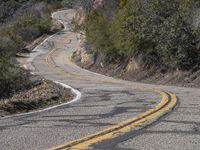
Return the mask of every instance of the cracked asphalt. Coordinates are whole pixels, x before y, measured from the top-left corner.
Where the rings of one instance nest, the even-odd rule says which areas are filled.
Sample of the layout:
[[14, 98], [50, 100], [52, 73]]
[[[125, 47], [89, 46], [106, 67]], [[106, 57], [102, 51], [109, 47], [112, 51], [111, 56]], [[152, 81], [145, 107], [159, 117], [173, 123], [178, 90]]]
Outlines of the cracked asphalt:
[[[14, 117], [0, 119], [0, 149], [5, 150], [44, 150], [71, 140], [77, 139], [104, 129], [138, 115], [154, 107], [160, 102], [162, 98], [158, 93], [149, 91], [156, 88], [165, 91], [170, 91], [178, 95], [179, 103], [174, 111], [166, 115], [151, 125], [143, 128], [142, 130], [134, 131], [134, 130], [110, 140], [98, 143], [92, 146], [91, 149], [104, 150], [108, 149], [113, 150], [166, 150], [170, 149], [175, 150], [190, 150], [199, 149], [200, 145], [200, 89], [166, 86], [152, 85], [130, 82], [112, 78], [97, 74], [80, 68], [70, 61], [71, 55], [79, 43], [79, 34], [71, 31], [70, 26], [70, 22], [76, 12], [73, 10], [65, 10], [54, 13], [53, 17], [63, 22], [66, 29], [54, 35], [38, 46], [30, 56], [29, 60], [34, 73], [41, 75], [48, 79], [69, 85], [83, 93], [81, 99], [73, 103], [42, 112]], [[47, 58], [52, 50], [54, 50], [48, 61]]]

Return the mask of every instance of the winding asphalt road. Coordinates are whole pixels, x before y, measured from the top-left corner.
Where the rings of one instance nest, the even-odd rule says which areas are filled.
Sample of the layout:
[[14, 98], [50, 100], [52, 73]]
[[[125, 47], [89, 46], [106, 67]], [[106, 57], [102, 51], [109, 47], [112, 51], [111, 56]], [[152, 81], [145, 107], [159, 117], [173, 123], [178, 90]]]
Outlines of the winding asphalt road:
[[48, 79], [69, 85], [81, 92], [82, 97], [73, 103], [54, 108], [46, 111], [0, 119], [0, 150], [44, 150], [74, 140], [79, 139], [114, 126], [149, 110], [157, 108], [163, 98], [162, 93], [154, 92], [155, 90], [168, 91], [175, 93], [180, 100], [174, 111], [169, 113], [163, 117], [156, 121], [157, 117], [152, 119], [153, 124], [146, 126], [148, 124], [138, 124], [137, 129], [130, 129], [122, 134], [108, 138], [104, 141], [93, 142], [90, 149], [130, 150], [134, 149], [141, 150], [156, 150], [181, 149], [190, 150], [199, 149], [200, 145], [200, 89], [185, 88], [179, 87], [151, 85], [136, 83], [115, 79], [87, 71], [80, 68], [70, 61], [71, 55], [79, 43], [79, 34], [71, 32], [70, 23], [75, 13], [75, 10], [65, 10], [54, 13], [53, 17], [61, 21], [66, 26], [64, 30], [52, 36], [36, 48], [30, 56], [29, 62], [31, 63], [31, 68], [35, 74], [41, 75]]

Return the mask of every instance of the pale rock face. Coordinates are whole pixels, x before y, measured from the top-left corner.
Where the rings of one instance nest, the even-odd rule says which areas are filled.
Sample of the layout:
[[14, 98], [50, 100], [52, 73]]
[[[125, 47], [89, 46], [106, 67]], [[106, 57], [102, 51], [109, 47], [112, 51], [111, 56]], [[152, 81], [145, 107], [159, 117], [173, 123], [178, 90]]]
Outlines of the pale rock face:
[[51, 27], [50, 31], [52, 32], [56, 32], [62, 29], [63, 27], [63, 25], [61, 23], [54, 19], [52, 19], [51, 23]]
[[86, 14], [85, 10], [81, 7], [77, 10], [77, 12], [74, 18], [74, 21], [80, 26], [83, 24], [86, 16]]
[[83, 34], [78, 36], [79, 41], [79, 45], [75, 51], [74, 52], [72, 56], [72, 60], [76, 62], [79, 62], [84, 65], [89, 66], [93, 65], [95, 62], [95, 55], [91, 50], [86, 48], [85, 45], [85, 35]]
[[[93, 2], [93, 6], [91, 6], [95, 9], [101, 14], [105, 17], [109, 19], [111, 19], [115, 13], [115, 10], [116, 12], [118, 5], [117, 7], [117, 2], [114, 0], [94, 0]], [[84, 47], [81, 43], [82, 43], [86, 42], [83, 40], [86, 38], [82, 37], [81, 40], [79, 48], [77, 48], [73, 54], [72, 59], [74, 61], [75, 61], [79, 62], [84, 65], [89, 66], [93, 65], [95, 62], [95, 57], [93, 53], [91, 53], [91, 51]], [[77, 12], [74, 18], [74, 20], [80, 27], [83, 24], [86, 16], [86, 10], [82, 7], [80, 7], [77, 11]]]
[[81, 52], [81, 63], [84, 64], [88, 64], [86, 65], [90, 66], [94, 64], [94, 55], [86, 52], [83, 48]]
[[87, 52], [84, 48], [80, 47], [73, 53], [72, 59], [76, 61], [80, 61], [81, 63], [82, 64], [88, 66], [90, 66], [94, 64], [95, 63], [95, 59], [94, 54], [90, 53]]
[[131, 59], [133, 60], [130, 60], [126, 68], [127, 73], [128, 72], [131, 72], [137, 70], [139, 70], [140, 66], [135, 59]]

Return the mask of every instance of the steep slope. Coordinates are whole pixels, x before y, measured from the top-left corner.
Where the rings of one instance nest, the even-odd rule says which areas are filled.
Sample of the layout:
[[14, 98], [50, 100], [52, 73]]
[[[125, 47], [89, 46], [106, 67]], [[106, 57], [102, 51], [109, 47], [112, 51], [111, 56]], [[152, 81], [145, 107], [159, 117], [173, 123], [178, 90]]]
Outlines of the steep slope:
[[[84, 12], [89, 15], [81, 15], [81, 17], [87, 16], [81, 27], [79, 22], [79, 27], [85, 31], [85, 35], [82, 38], [82, 47], [79, 47], [72, 57], [73, 61], [85, 68], [111, 76], [119, 77], [124, 79], [149, 83], [165, 84], [174, 85], [199, 87], [200, 76], [199, 65], [200, 52], [199, 47], [199, 27], [198, 18], [199, 2], [195, 0], [189, 2], [187, 1], [168, 1], [162, 2], [154, 0], [149, 1], [152, 7], [143, 1], [132, 0], [124, 1], [113, 1], [95, 0], [90, 12]], [[136, 7], [141, 7], [140, 12], [139, 12]], [[139, 26], [135, 23], [138, 22]]]
[[[90, 149], [112, 149], [116, 150], [123, 149], [147, 149], [180, 150], [178, 149], [189, 150], [198, 149], [200, 145], [199, 126], [198, 120], [200, 119], [199, 110], [199, 105], [200, 89], [151, 85], [119, 80], [101, 75], [82, 69], [71, 62], [70, 57], [72, 53], [79, 43], [79, 34], [74, 33], [69, 28], [69, 21], [74, 13], [73, 9], [72, 10], [62, 11], [56, 13], [55, 17], [64, 22], [67, 30], [58, 33], [47, 40], [42, 45], [38, 46], [37, 53], [40, 53], [31, 61], [36, 68], [35, 73], [42, 75], [49, 79], [58, 81], [72, 86], [80, 90], [82, 94], [82, 98], [78, 101], [44, 112], [8, 118], [0, 119], [1, 140], [0, 145], [1, 149], [27, 149], [32, 150], [36, 149], [41, 150], [49, 148], [72, 140], [76, 140], [73, 144], [80, 144], [77, 139], [93, 134], [101, 130], [107, 129], [120, 122], [131, 118], [154, 107], [161, 99], [160, 95], [150, 91], [156, 89], [173, 92], [179, 97], [179, 103], [175, 112], [167, 115], [151, 126], [146, 127], [142, 130], [134, 131], [127, 127], [128, 133], [124, 134], [117, 133], [112, 135], [120, 134], [115, 138], [91, 145]], [[55, 47], [53, 50], [49, 43], [54, 43]], [[83, 141], [90, 142], [85, 137]], [[136, 127], [143, 128], [143, 124]], [[66, 148], [65, 144], [61, 146]], [[141, 124], [144, 122], [140, 120]], [[96, 141], [92, 139], [92, 142]], [[41, 54], [41, 49], [43, 53]]]
[[[51, 19], [51, 12], [58, 8], [62, 5], [57, 1], [49, 1], [29, 0], [31, 1], [23, 0], [19, 1], [15, 0], [10, 0], [8, 1], [0, 1], [0, 95], [1, 107], [4, 102], [12, 99], [12, 96], [25, 92], [35, 87], [35, 83], [44, 84], [38, 78], [32, 75], [26, 70], [21, 67], [17, 62], [16, 58], [20, 57], [27, 57], [27, 53], [31, 52], [35, 46], [37, 46], [46, 36], [56, 32], [63, 28], [63, 25], [57, 21]], [[26, 54], [21, 55], [21, 52], [26, 52]], [[17, 100], [23, 99], [22, 96]], [[35, 42], [36, 38], [38, 40]]]

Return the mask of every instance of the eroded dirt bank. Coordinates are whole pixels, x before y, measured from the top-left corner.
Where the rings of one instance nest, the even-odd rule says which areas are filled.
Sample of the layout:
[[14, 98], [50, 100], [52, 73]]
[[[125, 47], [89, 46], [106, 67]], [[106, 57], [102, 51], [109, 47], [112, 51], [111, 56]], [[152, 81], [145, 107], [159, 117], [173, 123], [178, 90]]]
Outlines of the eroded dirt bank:
[[194, 68], [189, 71], [183, 71], [175, 69], [170, 69], [160, 64], [156, 65], [146, 64], [142, 57], [138, 57], [138, 59], [131, 58], [127, 58], [122, 60], [117, 60], [115, 63], [107, 61], [106, 60], [105, 56], [101, 54], [93, 52], [91, 47], [90, 47], [86, 44], [85, 43], [85, 38], [84, 34], [80, 36], [80, 41], [81, 41], [78, 47], [74, 52], [72, 56], [72, 61], [76, 64], [81, 67], [89, 70], [95, 72], [109, 76], [120, 78], [126, 80], [135, 81], [145, 83], [156, 84], [169, 85], [173, 85], [187, 87], [194, 87], [199, 88], [200, 86], [200, 71]]
[[46, 108], [54, 105], [66, 102], [72, 99], [73, 95], [70, 89], [67, 89], [57, 84], [47, 80], [39, 79], [37, 76], [35, 80], [36, 81], [32, 81], [27, 89], [22, 90], [15, 94], [11, 97], [4, 99], [3, 98], [0, 102], [0, 117], [3, 117], [7, 115], [10, 115], [22, 113], [33, 111], [40, 109]]

